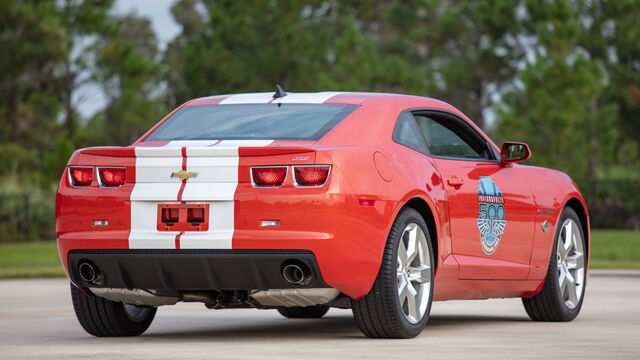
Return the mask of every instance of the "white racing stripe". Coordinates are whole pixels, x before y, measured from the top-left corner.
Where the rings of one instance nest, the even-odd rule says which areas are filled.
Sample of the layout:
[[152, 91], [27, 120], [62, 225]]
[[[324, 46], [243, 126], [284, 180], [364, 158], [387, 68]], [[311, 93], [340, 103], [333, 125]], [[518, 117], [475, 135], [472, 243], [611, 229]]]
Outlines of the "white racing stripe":
[[285, 96], [277, 99], [273, 99], [274, 92], [267, 92], [263, 93], [256, 93], [232, 95], [226, 98], [219, 103], [220, 105], [229, 104], [244, 104], [275, 103], [323, 103], [332, 97], [342, 93], [340, 92], [329, 92], [307, 93], [289, 93]]
[[286, 96], [275, 100], [271, 103], [323, 103], [333, 96], [340, 94], [340, 92], [319, 92], [317, 93], [290, 93]]
[[171, 177], [171, 173], [182, 170], [182, 148], [186, 147], [186, 170], [198, 174], [186, 182], [182, 195], [182, 201], [196, 202], [209, 204], [209, 230], [186, 232], [180, 236], [180, 248], [185, 249], [207, 248], [212, 249], [231, 249], [234, 230], [234, 197], [238, 182], [239, 147], [261, 147], [270, 145], [273, 140], [226, 140], [222, 141], [173, 141], [162, 147], [139, 147], [135, 148], [136, 158], [136, 183], [131, 195], [131, 230], [129, 238], [129, 247], [133, 249], [138, 248], [153, 248], [174, 249], [176, 245], [176, 237], [180, 232], [157, 231], [157, 204], [176, 202], [182, 184], [181, 180]]
[[238, 182], [239, 147], [262, 147], [270, 145], [273, 140], [225, 140], [214, 146], [206, 148], [187, 148], [187, 171], [199, 173], [197, 177], [190, 179], [187, 183], [182, 197], [183, 201], [196, 201], [206, 200], [209, 205], [209, 230], [204, 232], [185, 232], [180, 238], [180, 247], [184, 249], [231, 249], [235, 222], [234, 197]]
[[272, 95], [275, 93], [270, 92], [268, 93], [252, 93], [244, 94], [232, 95], [220, 101], [219, 105], [230, 104], [239, 104], [262, 103], [266, 103], [273, 99]]
[[129, 248], [134, 249], [154, 248], [161, 249], [175, 249], [175, 236], [180, 232], [161, 232], [157, 230], [157, 205], [161, 202], [175, 201], [181, 185], [181, 180], [170, 177], [172, 171], [180, 171], [182, 164], [181, 148], [148, 147], [135, 147], [136, 159], [136, 181], [130, 197], [131, 209], [131, 230], [129, 236]]

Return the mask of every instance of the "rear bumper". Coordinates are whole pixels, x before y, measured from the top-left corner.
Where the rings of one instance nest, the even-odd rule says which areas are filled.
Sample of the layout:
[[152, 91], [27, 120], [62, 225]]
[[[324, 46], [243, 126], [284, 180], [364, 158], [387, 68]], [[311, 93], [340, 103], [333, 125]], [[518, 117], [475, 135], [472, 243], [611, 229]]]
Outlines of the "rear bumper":
[[[119, 250], [94, 249], [90, 250], [74, 250], [69, 252], [68, 261], [71, 280], [80, 286], [135, 289], [151, 289], [170, 292], [206, 290], [259, 290], [296, 288], [318, 288], [329, 287], [323, 280], [313, 253], [306, 251], [284, 250], [205, 250], [197, 249], [181, 250], [159, 249], [135, 249]], [[284, 280], [282, 273], [282, 264], [291, 261], [302, 263], [308, 268], [311, 274], [311, 279], [303, 285], [293, 285]], [[87, 261], [95, 265], [101, 274], [101, 281], [97, 285], [83, 280], [79, 274], [78, 265]]]

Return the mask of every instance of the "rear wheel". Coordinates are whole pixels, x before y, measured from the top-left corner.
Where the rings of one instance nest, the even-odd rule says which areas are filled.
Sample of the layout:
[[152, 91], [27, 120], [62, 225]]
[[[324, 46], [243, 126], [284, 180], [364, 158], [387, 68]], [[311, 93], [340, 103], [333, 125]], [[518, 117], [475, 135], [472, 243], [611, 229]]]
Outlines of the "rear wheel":
[[526, 311], [530, 318], [537, 321], [571, 321], [578, 315], [583, 302], [587, 268], [586, 267], [586, 244], [580, 220], [573, 208], [565, 208], [561, 215], [555, 235], [555, 239], [548, 270], [542, 290], [536, 295], [530, 298], [523, 298], [523, 303]]
[[430, 235], [424, 219], [415, 209], [405, 208], [400, 212], [393, 225], [388, 237], [380, 270], [372, 288], [366, 296], [358, 300], [351, 300], [354, 316], [361, 330], [366, 336], [376, 338], [411, 338], [417, 336], [424, 328], [428, 320], [431, 307], [433, 290], [434, 256]]
[[73, 285], [71, 285], [71, 293], [74, 309], [78, 320], [85, 331], [92, 335], [100, 337], [111, 337], [134, 336], [142, 334], [150, 325], [156, 313], [156, 307], [145, 307], [111, 301], [94, 295], [90, 293], [86, 294]]
[[308, 318], [320, 318], [324, 316], [328, 312], [329, 308], [328, 306], [320, 305], [315, 306], [299, 307], [282, 307], [277, 309], [279, 313], [283, 316], [287, 318], [301, 318], [299, 319]]

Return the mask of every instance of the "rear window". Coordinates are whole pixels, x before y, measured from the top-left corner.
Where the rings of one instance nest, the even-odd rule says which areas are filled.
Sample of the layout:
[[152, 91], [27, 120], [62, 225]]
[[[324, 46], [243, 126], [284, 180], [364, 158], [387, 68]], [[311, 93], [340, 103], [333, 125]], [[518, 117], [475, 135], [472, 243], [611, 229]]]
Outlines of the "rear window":
[[230, 104], [187, 107], [180, 109], [150, 134], [146, 141], [199, 140], [209, 140], [232, 139], [237, 140], [248, 139], [281, 140], [318, 140], [356, 109], [356, 105], [328, 104]]

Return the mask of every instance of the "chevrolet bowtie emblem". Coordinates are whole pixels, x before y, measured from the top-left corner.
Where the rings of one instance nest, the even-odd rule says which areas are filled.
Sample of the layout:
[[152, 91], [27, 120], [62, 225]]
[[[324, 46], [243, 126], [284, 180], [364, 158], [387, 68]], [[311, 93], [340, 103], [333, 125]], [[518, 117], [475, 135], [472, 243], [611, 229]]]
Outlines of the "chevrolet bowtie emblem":
[[171, 174], [171, 178], [172, 177], [178, 178], [184, 181], [185, 180], [192, 177], [197, 177], [197, 173], [193, 172], [188, 172], [184, 170], [183, 170], [179, 172], [174, 172]]

